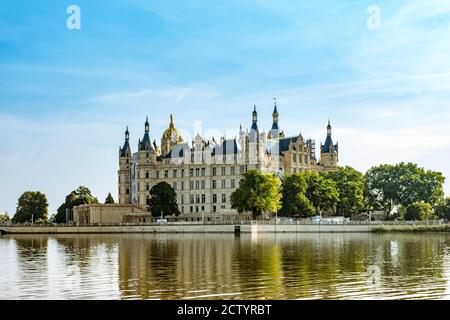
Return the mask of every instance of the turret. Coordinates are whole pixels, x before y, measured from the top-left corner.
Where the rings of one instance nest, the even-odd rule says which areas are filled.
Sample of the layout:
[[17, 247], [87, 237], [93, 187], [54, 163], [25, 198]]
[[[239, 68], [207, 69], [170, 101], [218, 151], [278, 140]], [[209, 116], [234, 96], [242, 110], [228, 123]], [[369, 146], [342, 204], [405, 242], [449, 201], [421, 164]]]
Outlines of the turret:
[[327, 136], [324, 144], [322, 145], [321, 143], [321, 164], [325, 167], [334, 168], [338, 166], [339, 155], [338, 152], [338, 144], [334, 145], [333, 143], [332, 136], [332, 129], [331, 124], [329, 119], [327, 129]]
[[132, 155], [131, 152], [131, 148], [129, 142], [130, 137], [128, 127], [126, 128], [125, 135], [125, 141], [123, 147], [119, 149], [119, 159], [118, 182], [118, 198], [120, 204], [127, 204], [131, 203], [131, 182], [130, 180]]
[[146, 117], [145, 128], [145, 132], [148, 133], [149, 133], [150, 129], [149, 125], [148, 116]]
[[138, 144], [138, 147], [139, 151], [153, 152], [155, 151], [149, 135], [150, 127], [148, 119], [148, 116], [147, 116], [145, 124], [145, 132], [142, 141], [140, 140]]
[[250, 142], [255, 142], [259, 140], [259, 136], [258, 119], [258, 114], [256, 110], [256, 105], [254, 106], [254, 110], [252, 113], [252, 124], [249, 135], [250, 139]]
[[275, 101], [274, 110], [272, 114], [273, 123], [268, 135], [268, 139], [273, 139], [275, 140], [280, 138], [280, 133], [278, 121], [279, 119], [279, 114], [277, 110], [277, 108], [276, 99], [274, 98]]
[[254, 111], [252, 113], [252, 124], [251, 129], [254, 130], [258, 131], [258, 124], [257, 126], [258, 118], [258, 114], [256, 110], [256, 105], [254, 105]]
[[122, 158], [131, 158], [131, 150], [129, 142], [129, 134], [128, 125], [125, 132], [125, 141], [123, 147], [119, 149], [119, 157]]

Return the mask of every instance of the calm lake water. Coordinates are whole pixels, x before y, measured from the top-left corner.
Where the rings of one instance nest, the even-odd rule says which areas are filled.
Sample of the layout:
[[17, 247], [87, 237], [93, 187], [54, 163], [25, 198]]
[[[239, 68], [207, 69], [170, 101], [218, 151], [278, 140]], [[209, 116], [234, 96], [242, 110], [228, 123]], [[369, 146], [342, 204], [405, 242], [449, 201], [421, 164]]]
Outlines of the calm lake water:
[[0, 299], [382, 299], [450, 299], [450, 234], [289, 234], [279, 235], [269, 234], [235, 236], [231, 234], [137, 234], [133, 235], [0, 236]]

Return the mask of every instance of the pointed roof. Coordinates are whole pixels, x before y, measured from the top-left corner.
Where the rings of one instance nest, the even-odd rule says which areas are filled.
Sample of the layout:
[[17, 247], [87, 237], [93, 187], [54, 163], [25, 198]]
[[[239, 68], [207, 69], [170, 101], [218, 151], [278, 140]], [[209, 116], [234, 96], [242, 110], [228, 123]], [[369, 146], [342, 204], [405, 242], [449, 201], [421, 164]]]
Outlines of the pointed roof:
[[331, 129], [332, 129], [330, 120], [328, 120], [327, 131], [327, 137], [324, 144], [323, 144], [321, 149], [321, 153], [337, 153], [338, 151], [338, 146], [333, 144]]
[[145, 132], [142, 141], [139, 142], [139, 151], [153, 151], [154, 149], [152, 143], [150, 139], [149, 132], [149, 127], [148, 116], [146, 117], [145, 128]]
[[252, 114], [253, 115], [252, 122], [251, 130], [253, 130], [258, 131], [257, 118], [256, 104], [255, 106], [254, 104], [254, 110]]
[[120, 157], [127, 157], [127, 150], [129, 153], [129, 157], [131, 154], [131, 148], [129, 142], [129, 134], [128, 125], [125, 132], [125, 141], [123, 146], [120, 150]]
[[337, 146], [333, 144], [333, 142], [331, 136], [332, 135], [328, 135], [323, 146], [322, 147], [321, 152], [324, 153], [337, 153]]

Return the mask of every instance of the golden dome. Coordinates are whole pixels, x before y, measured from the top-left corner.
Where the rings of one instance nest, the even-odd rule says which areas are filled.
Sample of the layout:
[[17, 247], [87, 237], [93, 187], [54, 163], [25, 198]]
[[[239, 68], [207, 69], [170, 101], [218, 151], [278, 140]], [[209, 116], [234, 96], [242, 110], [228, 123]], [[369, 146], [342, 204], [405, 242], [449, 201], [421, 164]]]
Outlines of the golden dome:
[[173, 116], [171, 113], [170, 117], [170, 121], [169, 128], [164, 131], [162, 138], [164, 140], [169, 140], [173, 143], [177, 143], [182, 142], [182, 138], [180, 134], [178, 132], [174, 125]]

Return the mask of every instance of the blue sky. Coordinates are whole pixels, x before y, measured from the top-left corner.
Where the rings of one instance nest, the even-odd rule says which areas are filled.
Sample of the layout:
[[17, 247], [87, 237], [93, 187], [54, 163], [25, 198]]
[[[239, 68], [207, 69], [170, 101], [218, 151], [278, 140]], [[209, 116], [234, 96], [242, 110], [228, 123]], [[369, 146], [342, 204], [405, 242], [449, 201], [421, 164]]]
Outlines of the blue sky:
[[[176, 124], [188, 137], [196, 134], [195, 122], [202, 121], [204, 133], [223, 132], [231, 137], [241, 124], [250, 127], [252, 105], [257, 104], [261, 127], [270, 128], [273, 97], [277, 97], [280, 114], [280, 124], [288, 135], [299, 134], [323, 142], [328, 118], [333, 122], [335, 140], [339, 140], [342, 165], [350, 165], [362, 171], [375, 164], [412, 161], [431, 169], [440, 171], [450, 178], [450, 0], [368, 1], [288, 1], [213, 0], [191, 1], [84, 1], [16, 0], [0, 2], [0, 163], [0, 210], [14, 214], [17, 198], [25, 190], [40, 190], [48, 195], [51, 214], [64, 200], [65, 195], [80, 185], [86, 185], [103, 201], [109, 191], [117, 198], [117, 155], [125, 127], [129, 124], [133, 150], [142, 134], [146, 114], [151, 122], [151, 136], [158, 141], [167, 125], [170, 112], [174, 114]], [[81, 8], [81, 30], [66, 29], [67, 8], [72, 3]], [[380, 8], [381, 29], [369, 29], [366, 23], [370, 4]], [[450, 194], [450, 184], [446, 183], [446, 193]]]

